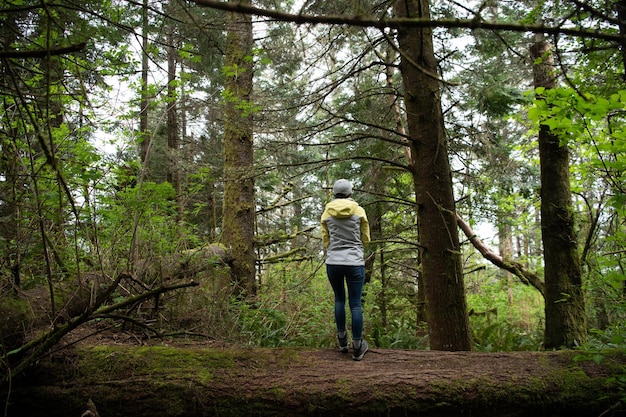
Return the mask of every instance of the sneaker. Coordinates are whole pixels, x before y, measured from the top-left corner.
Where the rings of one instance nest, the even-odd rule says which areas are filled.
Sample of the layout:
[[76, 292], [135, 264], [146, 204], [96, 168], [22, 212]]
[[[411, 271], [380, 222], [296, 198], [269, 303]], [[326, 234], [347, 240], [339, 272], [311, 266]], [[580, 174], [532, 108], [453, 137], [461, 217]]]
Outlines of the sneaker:
[[347, 334], [343, 337], [339, 337], [338, 335], [338, 339], [340, 351], [342, 353], [348, 353], [349, 349], [349, 345], [348, 338]]
[[360, 361], [368, 350], [368, 345], [366, 341], [362, 340], [359, 348], [354, 347], [354, 342], [353, 345], [353, 354], [352, 358], [356, 361]]

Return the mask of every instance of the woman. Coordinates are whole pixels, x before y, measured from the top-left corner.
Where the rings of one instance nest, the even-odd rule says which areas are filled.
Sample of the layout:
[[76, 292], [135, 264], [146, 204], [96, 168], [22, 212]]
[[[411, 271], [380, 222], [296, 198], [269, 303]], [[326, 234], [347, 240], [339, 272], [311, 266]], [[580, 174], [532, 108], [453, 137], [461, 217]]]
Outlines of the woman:
[[370, 240], [369, 224], [364, 209], [352, 199], [352, 183], [345, 179], [338, 179], [333, 186], [333, 192], [335, 199], [327, 204], [321, 218], [322, 239], [326, 255], [326, 262], [327, 275], [334, 292], [335, 300], [334, 314], [338, 335], [339, 346], [342, 353], [347, 353], [349, 349], [348, 336], [346, 325], [345, 299], [346, 299], [345, 285], [347, 285], [349, 305], [351, 312], [353, 359], [358, 361], [362, 359], [368, 348], [367, 342], [362, 338], [363, 318], [361, 300], [365, 275], [364, 258], [364, 245], [368, 244]]

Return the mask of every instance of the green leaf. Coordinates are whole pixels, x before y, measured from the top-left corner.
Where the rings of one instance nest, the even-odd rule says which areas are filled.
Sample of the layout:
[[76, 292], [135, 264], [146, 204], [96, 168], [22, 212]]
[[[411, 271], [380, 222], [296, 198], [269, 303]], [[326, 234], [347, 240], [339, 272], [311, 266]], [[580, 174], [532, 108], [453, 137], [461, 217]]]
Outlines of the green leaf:
[[595, 354], [592, 359], [594, 363], [599, 364], [604, 360], [604, 356], [600, 354]]

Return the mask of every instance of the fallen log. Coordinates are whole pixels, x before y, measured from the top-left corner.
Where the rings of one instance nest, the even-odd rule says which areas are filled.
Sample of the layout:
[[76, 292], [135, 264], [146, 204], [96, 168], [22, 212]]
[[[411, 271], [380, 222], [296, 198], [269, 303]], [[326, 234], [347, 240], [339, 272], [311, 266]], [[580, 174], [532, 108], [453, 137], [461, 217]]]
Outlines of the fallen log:
[[12, 384], [11, 392], [2, 392], [2, 399], [9, 399], [8, 415], [36, 417], [76, 416], [96, 410], [102, 416], [149, 417], [244, 416], [418, 416], [422, 417], [469, 416], [493, 417], [542, 416], [597, 417], [609, 409], [615, 415], [625, 415], [626, 409], [619, 401], [624, 395], [624, 387], [613, 377], [625, 375], [626, 358], [623, 351], [605, 353], [601, 362], [574, 351], [494, 353], [416, 351], [371, 349], [362, 361], [357, 362], [333, 349], [282, 348], [274, 349], [222, 347], [119, 346], [103, 345], [99, 346], [77, 346], [69, 352], [50, 357]]

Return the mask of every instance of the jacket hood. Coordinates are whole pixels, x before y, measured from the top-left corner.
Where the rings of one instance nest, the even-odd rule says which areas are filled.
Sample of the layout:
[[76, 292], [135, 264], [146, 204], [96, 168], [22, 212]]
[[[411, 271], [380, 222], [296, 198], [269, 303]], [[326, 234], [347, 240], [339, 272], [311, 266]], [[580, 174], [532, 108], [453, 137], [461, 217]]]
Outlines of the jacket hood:
[[358, 207], [359, 207], [357, 202], [351, 199], [343, 198], [339, 198], [333, 200], [327, 204], [326, 210], [332, 217], [341, 218], [348, 218], [355, 214]]

